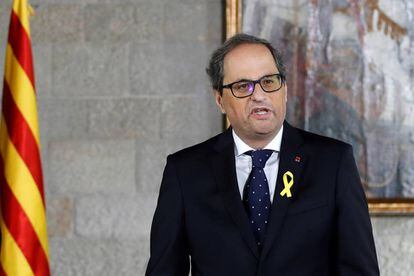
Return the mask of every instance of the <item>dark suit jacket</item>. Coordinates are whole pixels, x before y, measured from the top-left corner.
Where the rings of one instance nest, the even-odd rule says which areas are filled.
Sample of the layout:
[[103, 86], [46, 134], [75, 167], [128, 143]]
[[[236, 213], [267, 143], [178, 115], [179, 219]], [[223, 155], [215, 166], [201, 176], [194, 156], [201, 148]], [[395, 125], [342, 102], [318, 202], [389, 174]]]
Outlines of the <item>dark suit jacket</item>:
[[[285, 122], [280, 154], [280, 161], [276, 188], [266, 238], [260, 255], [243, 206], [236, 179], [234, 145], [231, 129], [202, 143], [168, 156], [151, 231], [151, 255], [145, 275], [157, 276], [188, 275], [191, 261], [192, 275], [221, 276], [285, 275], [289, 276], [326, 275], [379, 275], [375, 248], [367, 203], [353, 156], [352, 147], [346, 143], [293, 128]], [[280, 196], [284, 186], [282, 178], [285, 171], [291, 171], [294, 176], [294, 183], [291, 190], [293, 197]]]

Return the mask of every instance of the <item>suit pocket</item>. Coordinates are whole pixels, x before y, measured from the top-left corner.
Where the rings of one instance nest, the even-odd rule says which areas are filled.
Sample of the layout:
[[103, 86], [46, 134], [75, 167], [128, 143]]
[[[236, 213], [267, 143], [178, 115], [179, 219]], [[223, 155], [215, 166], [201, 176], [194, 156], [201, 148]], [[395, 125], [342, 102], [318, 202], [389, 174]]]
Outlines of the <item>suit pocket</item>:
[[294, 205], [292, 204], [289, 208], [288, 212], [287, 213], [288, 216], [291, 216], [307, 212], [314, 211], [315, 211], [326, 206], [328, 204], [325, 202], [301, 202]]

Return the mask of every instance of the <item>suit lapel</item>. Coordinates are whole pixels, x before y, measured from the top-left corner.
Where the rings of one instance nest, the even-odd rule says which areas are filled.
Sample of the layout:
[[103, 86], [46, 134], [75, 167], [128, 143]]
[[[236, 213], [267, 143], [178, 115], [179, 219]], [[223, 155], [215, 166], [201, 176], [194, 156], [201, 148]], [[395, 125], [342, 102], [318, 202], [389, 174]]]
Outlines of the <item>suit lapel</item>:
[[[267, 229], [267, 233], [261, 256], [262, 261], [264, 259], [269, 251], [280, 231], [287, 211], [290, 204], [297, 197], [298, 188], [301, 184], [301, 176], [304, 165], [306, 161], [306, 157], [301, 146], [303, 142], [302, 138], [298, 131], [285, 122], [284, 127], [280, 152], [279, 167], [275, 191], [270, 216], [270, 221]], [[283, 182], [283, 175], [289, 171], [293, 174], [294, 182], [290, 190], [292, 195], [289, 199], [286, 195], [281, 196], [281, 193], [285, 186]]]
[[213, 170], [213, 172], [225, 205], [245, 241], [252, 251], [255, 256], [259, 259], [259, 254], [252, 230], [249, 224], [247, 215], [244, 209], [238, 188], [236, 172], [235, 166], [234, 145], [231, 129], [230, 127], [226, 132], [221, 135], [215, 147], [215, 151], [211, 158], [211, 163]]

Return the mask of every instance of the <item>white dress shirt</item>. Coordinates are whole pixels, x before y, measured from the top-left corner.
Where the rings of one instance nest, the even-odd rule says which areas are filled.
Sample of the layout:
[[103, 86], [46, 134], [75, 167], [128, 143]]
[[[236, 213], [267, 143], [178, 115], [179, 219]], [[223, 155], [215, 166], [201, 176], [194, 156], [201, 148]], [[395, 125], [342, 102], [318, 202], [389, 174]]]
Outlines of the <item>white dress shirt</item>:
[[[252, 159], [250, 155], [245, 154], [246, 151], [255, 150], [249, 146], [239, 137], [238, 137], [233, 128], [232, 132], [235, 145], [234, 152], [235, 150], [235, 157], [237, 180], [240, 194], [242, 199], [244, 186], [247, 180], [252, 168]], [[278, 133], [272, 141], [262, 149], [269, 149], [274, 151], [266, 163], [264, 170], [269, 186], [269, 190], [270, 200], [272, 204], [273, 200], [278, 172], [279, 164], [279, 155], [283, 131], [283, 124]]]

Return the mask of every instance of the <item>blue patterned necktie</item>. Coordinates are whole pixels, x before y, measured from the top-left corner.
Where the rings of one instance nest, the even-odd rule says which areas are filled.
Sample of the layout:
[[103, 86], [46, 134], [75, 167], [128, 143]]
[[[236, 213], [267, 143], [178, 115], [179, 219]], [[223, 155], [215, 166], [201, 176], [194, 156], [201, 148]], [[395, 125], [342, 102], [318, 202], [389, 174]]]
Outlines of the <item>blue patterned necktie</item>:
[[259, 250], [260, 250], [264, 242], [266, 227], [267, 226], [271, 203], [270, 202], [269, 187], [265, 173], [263, 169], [267, 161], [273, 152], [272, 150], [256, 150], [244, 153], [252, 157], [252, 170], [246, 182], [243, 193], [243, 202], [248, 215], [250, 224], [252, 228]]

